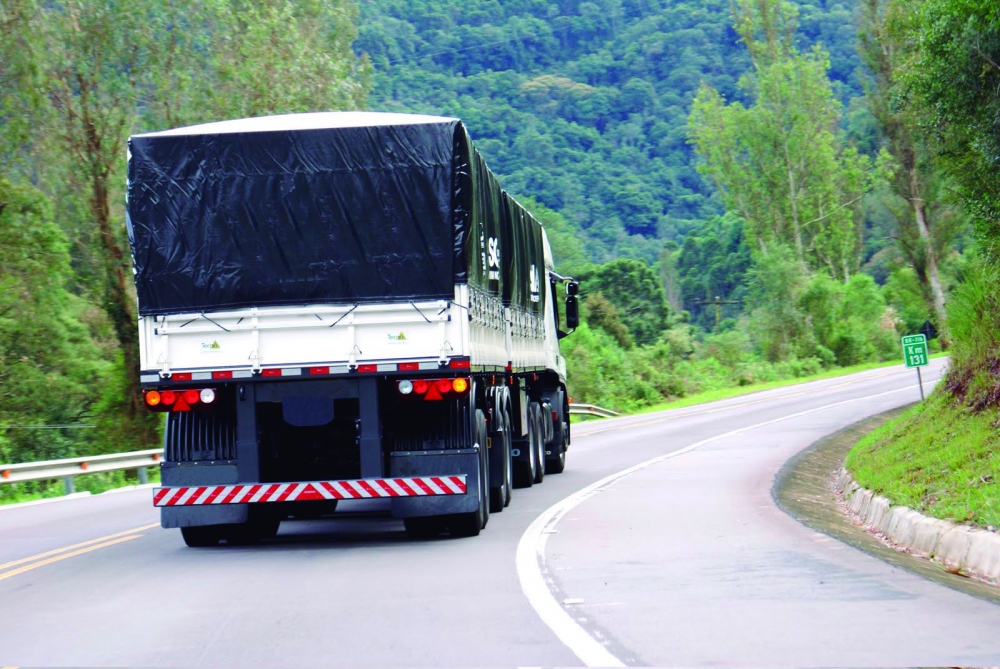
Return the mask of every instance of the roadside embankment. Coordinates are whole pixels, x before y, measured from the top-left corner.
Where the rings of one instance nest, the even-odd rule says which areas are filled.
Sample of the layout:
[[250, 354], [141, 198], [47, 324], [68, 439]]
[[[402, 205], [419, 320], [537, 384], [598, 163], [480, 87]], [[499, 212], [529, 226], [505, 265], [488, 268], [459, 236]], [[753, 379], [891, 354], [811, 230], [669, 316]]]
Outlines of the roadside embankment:
[[868, 433], [851, 450], [835, 485], [850, 516], [896, 548], [935, 561], [952, 572], [1000, 584], [1000, 535], [995, 532], [1000, 523], [1000, 436], [997, 431], [1000, 413], [996, 408], [974, 411], [957, 400], [943, 388], [923, 403]]
[[891, 504], [904, 506], [931, 517], [984, 529], [1000, 527], [1000, 409], [991, 408], [975, 412], [955, 400], [941, 388], [922, 404], [914, 407], [895, 420], [889, 421], [862, 438], [846, 457], [846, 467], [860, 486], [888, 499]]

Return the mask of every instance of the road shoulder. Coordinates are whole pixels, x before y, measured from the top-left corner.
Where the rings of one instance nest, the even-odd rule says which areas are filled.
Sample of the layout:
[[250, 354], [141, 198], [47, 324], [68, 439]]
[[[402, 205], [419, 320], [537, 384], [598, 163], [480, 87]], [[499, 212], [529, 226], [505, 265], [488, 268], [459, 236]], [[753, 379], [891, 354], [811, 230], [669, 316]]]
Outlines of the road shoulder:
[[839, 506], [833, 483], [843, 465], [846, 455], [857, 441], [867, 433], [903, 413], [909, 407], [902, 407], [861, 421], [820, 440], [788, 461], [775, 478], [771, 493], [776, 503], [785, 513], [807, 526], [879, 558], [891, 564], [952, 588], [994, 603], [1000, 603], [1000, 589], [947, 571], [942, 566], [926, 559], [895, 550], [862, 526], [852, 522]]

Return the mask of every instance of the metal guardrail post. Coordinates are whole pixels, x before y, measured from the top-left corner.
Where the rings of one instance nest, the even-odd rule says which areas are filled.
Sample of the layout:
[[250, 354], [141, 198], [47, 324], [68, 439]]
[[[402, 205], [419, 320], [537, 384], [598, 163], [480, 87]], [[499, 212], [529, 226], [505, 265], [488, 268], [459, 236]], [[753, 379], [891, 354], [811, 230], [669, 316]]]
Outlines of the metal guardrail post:
[[144, 485], [148, 484], [148, 472], [146, 467], [140, 467], [136, 470], [140, 485]]
[[75, 482], [73, 476], [65, 476], [63, 479], [65, 491], [66, 495], [74, 494], [75, 490]]

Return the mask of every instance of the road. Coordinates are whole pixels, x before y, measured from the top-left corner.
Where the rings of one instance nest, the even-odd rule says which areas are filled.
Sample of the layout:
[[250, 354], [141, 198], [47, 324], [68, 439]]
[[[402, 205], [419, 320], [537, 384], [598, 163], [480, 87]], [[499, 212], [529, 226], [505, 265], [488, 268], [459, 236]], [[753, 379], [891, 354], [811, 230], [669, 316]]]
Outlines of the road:
[[[517, 495], [478, 539], [407, 540], [400, 523], [369, 507], [333, 520], [283, 524], [278, 540], [254, 547], [185, 548], [177, 531], [159, 530], [148, 489], [0, 511], [0, 665], [152, 666], [177, 665], [553, 666], [590, 664], [701, 665], [1000, 665], [1000, 607], [921, 578], [808, 529], [776, 508], [770, 493], [775, 474], [789, 458], [828, 433], [918, 398], [913, 370], [887, 368], [676, 410], [577, 425], [566, 472]], [[925, 382], [939, 379], [944, 363], [936, 359], [925, 371]]]

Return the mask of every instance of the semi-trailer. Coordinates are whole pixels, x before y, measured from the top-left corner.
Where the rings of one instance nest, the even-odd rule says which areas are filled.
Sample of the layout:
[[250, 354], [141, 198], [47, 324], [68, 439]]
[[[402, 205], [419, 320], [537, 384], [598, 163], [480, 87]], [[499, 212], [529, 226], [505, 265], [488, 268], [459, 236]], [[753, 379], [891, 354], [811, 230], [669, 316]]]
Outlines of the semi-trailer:
[[140, 376], [145, 407], [165, 414], [164, 453], [154, 500], [164, 528], [179, 528], [189, 547], [251, 542], [276, 535], [280, 522], [332, 514], [341, 500], [384, 498], [412, 536], [475, 536], [511, 501], [513, 487], [528, 487], [564, 469], [571, 435], [565, 364], [558, 343], [578, 323], [578, 283], [556, 273], [544, 227], [500, 185], [457, 118], [366, 112], [329, 112], [231, 120], [134, 136], [129, 139], [127, 219], [139, 313]]

